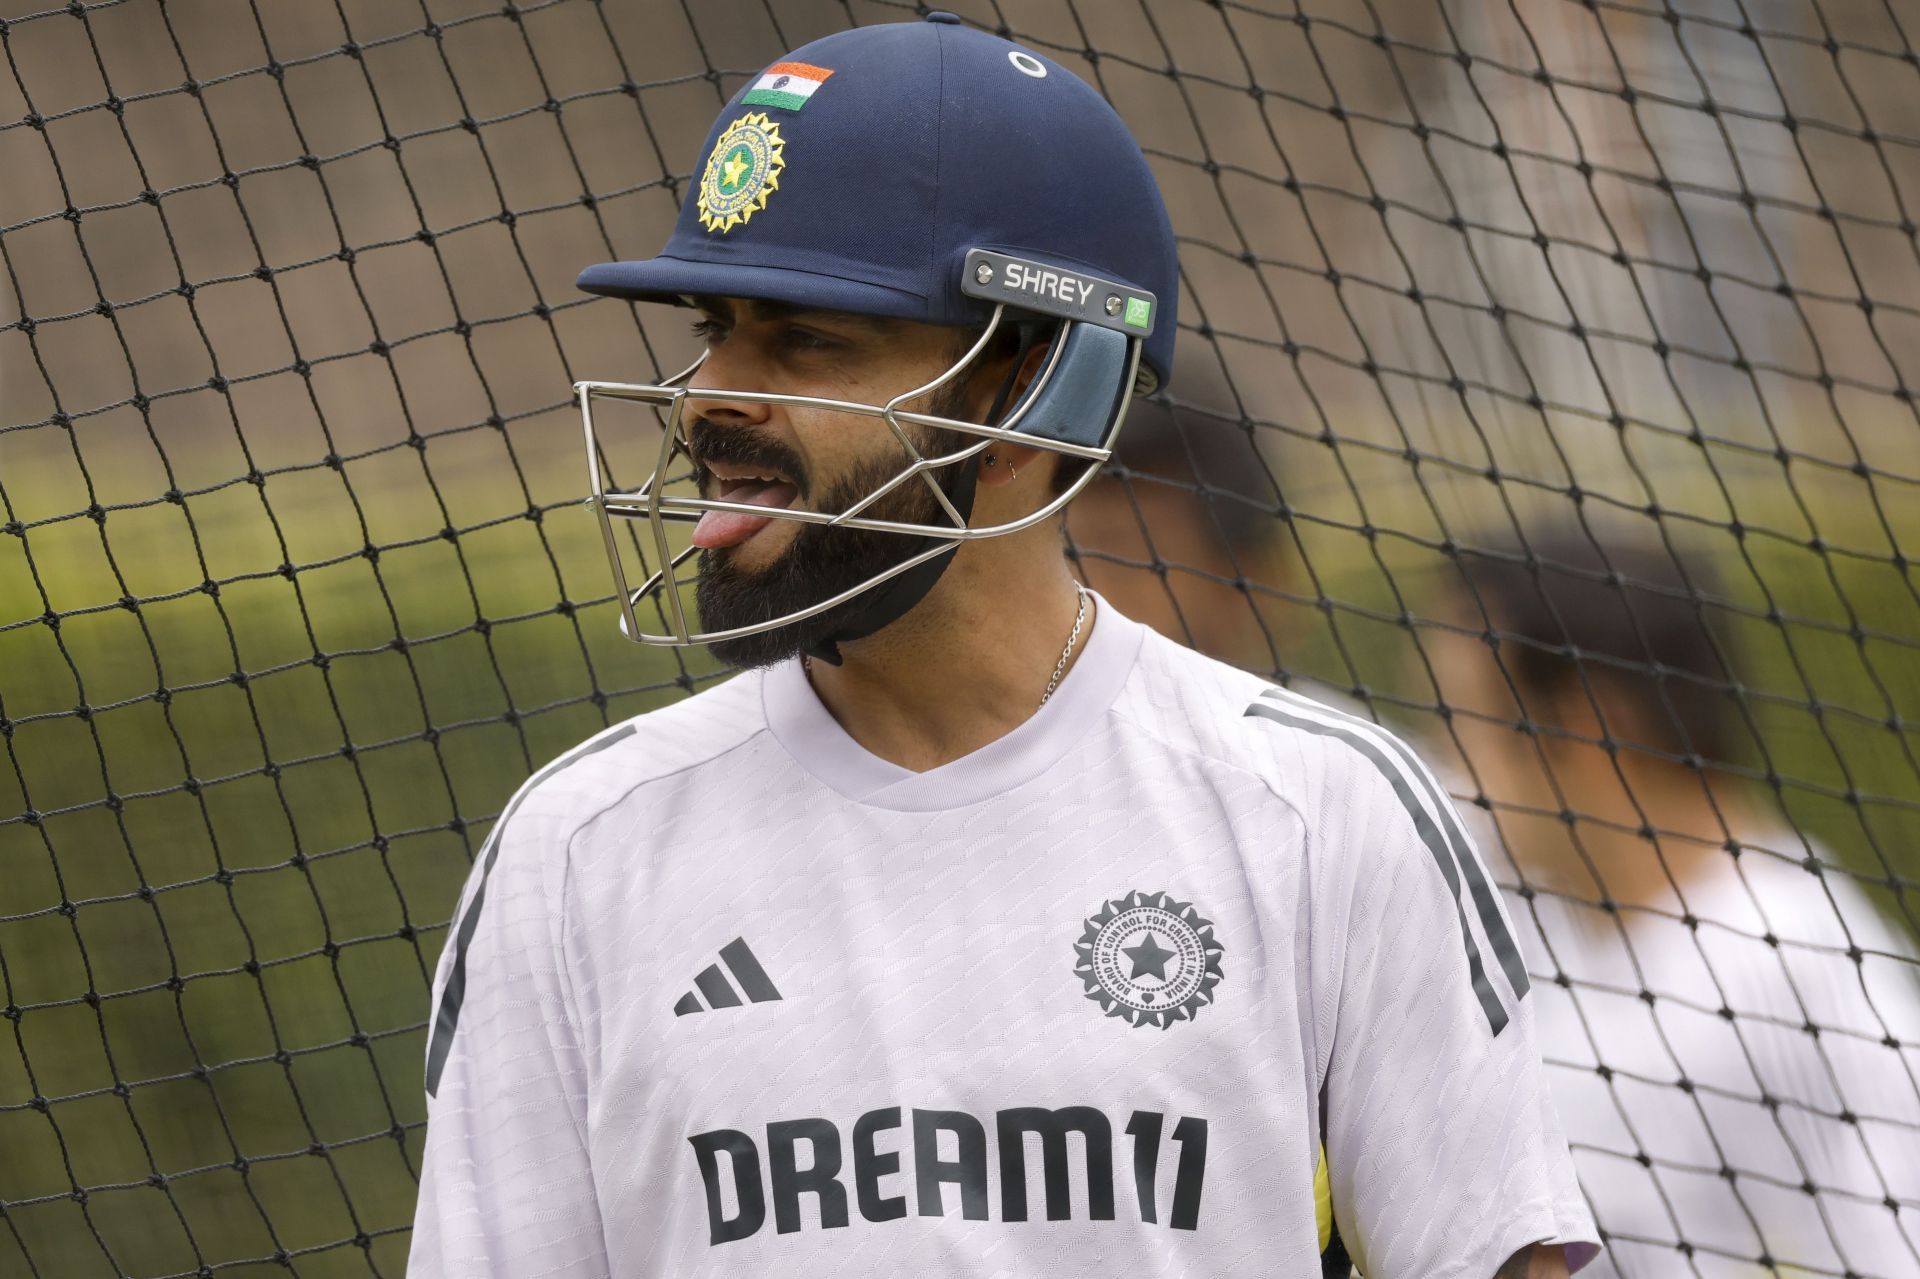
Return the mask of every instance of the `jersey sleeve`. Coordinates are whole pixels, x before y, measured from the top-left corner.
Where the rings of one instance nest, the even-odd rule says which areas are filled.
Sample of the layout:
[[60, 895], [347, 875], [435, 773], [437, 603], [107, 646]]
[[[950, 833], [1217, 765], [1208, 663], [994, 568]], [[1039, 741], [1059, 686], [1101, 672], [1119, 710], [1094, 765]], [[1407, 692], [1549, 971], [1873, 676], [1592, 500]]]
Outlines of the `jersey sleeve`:
[[1321, 1101], [1336, 1221], [1359, 1269], [1371, 1279], [1490, 1279], [1509, 1256], [1535, 1243], [1564, 1245], [1570, 1271], [1598, 1253], [1597, 1233], [1575, 1178], [1571, 1157], [1544, 1078], [1525, 970], [1498, 895], [1445, 793], [1406, 745], [1370, 724], [1328, 717], [1314, 735], [1323, 754], [1325, 788], [1310, 838], [1318, 1042], [1326, 1047]]
[[510, 810], [480, 854], [437, 969], [428, 1058], [428, 1126], [408, 1276], [416, 1279], [606, 1279], [608, 1265], [586, 1141], [587, 1065], [569, 995], [558, 878], [563, 868], [560, 825], [532, 812]]

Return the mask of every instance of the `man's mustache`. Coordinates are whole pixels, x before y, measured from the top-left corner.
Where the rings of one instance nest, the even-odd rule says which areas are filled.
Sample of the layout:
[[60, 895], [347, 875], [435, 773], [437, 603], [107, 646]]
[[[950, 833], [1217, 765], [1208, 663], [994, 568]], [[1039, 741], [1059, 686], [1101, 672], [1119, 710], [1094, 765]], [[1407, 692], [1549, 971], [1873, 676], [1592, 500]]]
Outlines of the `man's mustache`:
[[803, 498], [810, 493], [811, 487], [805, 463], [796, 452], [782, 441], [756, 433], [752, 428], [734, 426], [722, 427], [702, 418], [696, 418], [685, 429], [687, 443], [695, 468], [695, 478], [704, 485], [708, 477], [707, 463], [720, 462], [775, 471], [791, 479]]

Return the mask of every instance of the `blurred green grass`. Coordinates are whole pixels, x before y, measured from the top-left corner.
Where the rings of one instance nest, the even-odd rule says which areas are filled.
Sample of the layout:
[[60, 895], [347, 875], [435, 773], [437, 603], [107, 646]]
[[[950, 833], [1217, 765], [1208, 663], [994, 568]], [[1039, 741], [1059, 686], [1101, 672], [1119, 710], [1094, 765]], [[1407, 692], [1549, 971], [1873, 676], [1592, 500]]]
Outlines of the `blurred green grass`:
[[[615, 633], [598, 533], [584, 509], [569, 504], [531, 519], [433, 542], [282, 576], [263, 514], [224, 534], [231, 573], [267, 572], [259, 578], [121, 609], [119, 580], [159, 582], [182, 568], [176, 539], [144, 535], [148, 511], [45, 526], [0, 541], [0, 702], [7, 764], [0, 771], [0, 984], [7, 1017], [0, 1069], [0, 1272], [60, 1276], [193, 1273], [198, 1266], [254, 1259], [231, 1273], [284, 1273], [274, 1255], [298, 1256], [302, 1275], [401, 1273], [424, 1121], [421, 1064], [431, 971], [473, 853], [512, 790], [538, 765], [604, 725], [675, 697], [715, 673], [711, 662], [631, 645]], [[330, 516], [277, 511], [288, 540], [328, 541]], [[420, 490], [367, 487], [372, 502], [419, 501]], [[578, 589], [556, 576], [556, 562], [580, 569]], [[16, 468], [7, 489], [30, 486]]]

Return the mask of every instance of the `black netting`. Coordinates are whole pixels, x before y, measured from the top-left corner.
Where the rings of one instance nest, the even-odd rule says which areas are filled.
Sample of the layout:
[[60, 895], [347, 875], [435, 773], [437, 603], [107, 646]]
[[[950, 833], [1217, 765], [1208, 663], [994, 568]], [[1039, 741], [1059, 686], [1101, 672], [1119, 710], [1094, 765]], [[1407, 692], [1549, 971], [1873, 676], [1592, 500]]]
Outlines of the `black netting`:
[[[1376, 714], [1421, 741], [1473, 818], [1528, 945], [1554, 1087], [1622, 1275], [1920, 1273], [1920, 964], [1920, 593], [1910, 555], [1920, 533], [1920, 14], [1902, 0], [1321, 0], [987, 0], [951, 6], [1062, 61], [1111, 97], [1149, 152], [1182, 238], [1182, 336], [1176, 384], [1130, 425], [1121, 460], [1070, 513], [1071, 553], [1086, 578], [1135, 615], [1209, 652]], [[38, 1276], [402, 1273], [423, 1127], [421, 1072], [430, 970], [474, 848], [520, 779], [587, 733], [718, 678], [710, 659], [634, 648], [618, 636], [567, 388], [574, 379], [651, 380], [693, 349], [682, 320], [574, 293], [580, 265], [652, 252], [667, 234], [713, 112], [745, 77], [807, 38], [919, 7], [817, 0], [514, 4], [111, 0], [0, 19], [0, 741], [0, 1272]]]

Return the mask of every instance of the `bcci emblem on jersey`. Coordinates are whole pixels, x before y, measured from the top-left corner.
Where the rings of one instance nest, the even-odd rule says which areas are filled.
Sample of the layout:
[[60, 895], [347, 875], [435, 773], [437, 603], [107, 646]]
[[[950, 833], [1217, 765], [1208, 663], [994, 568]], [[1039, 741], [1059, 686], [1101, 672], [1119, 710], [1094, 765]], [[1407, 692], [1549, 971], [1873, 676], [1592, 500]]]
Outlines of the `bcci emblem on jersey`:
[[1164, 1029], [1179, 1021], [1192, 1020], [1201, 1006], [1212, 1001], [1212, 993], [1222, 979], [1222, 945], [1213, 935], [1213, 925], [1189, 904], [1177, 901], [1168, 894], [1135, 892], [1106, 902], [1098, 913], [1086, 920], [1082, 937], [1076, 944], [1075, 974], [1084, 982], [1086, 997], [1101, 1004], [1109, 1016], [1120, 1017], [1135, 1026], [1156, 1025]]
[[755, 213], [765, 208], [771, 193], [779, 187], [779, 175], [784, 166], [784, 140], [777, 125], [765, 113], [749, 113], [730, 124], [718, 139], [710, 155], [699, 187], [698, 210], [701, 223], [709, 232], [725, 232], [750, 220]]

